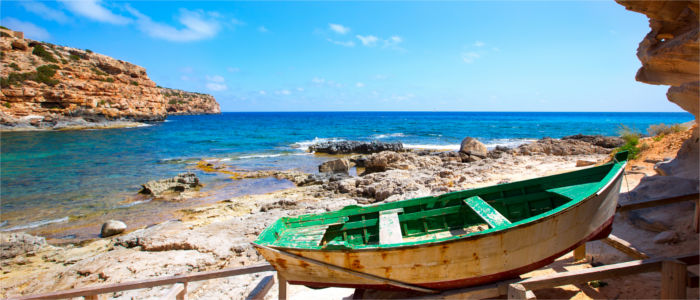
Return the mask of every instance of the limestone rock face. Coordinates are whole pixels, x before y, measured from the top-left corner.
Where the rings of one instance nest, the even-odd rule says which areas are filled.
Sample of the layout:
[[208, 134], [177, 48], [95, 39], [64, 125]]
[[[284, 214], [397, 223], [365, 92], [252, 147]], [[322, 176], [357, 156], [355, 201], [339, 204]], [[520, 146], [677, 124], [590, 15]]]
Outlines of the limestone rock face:
[[160, 89], [167, 103], [167, 115], [183, 115], [206, 114], [217, 114], [221, 113], [220, 107], [219, 105], [213, 96], [206, 94], [192, 92], [188, 92], [180, 90], [167, 88], [160, 88]]
[[[34, 116], [54, 118], [63, 116], [80, 117], [91, 119], [150, 121], [163, 120], [166, 116], [166, 108], [164, 99], [160, 91], [147, 75], [143, 67], [92, 52], [25, 39], [18, 38], [3, 34], [0, 40], [0, 47], [2, 51], [0, 74], [3, 80], [0, 96], [0, 110], [8, 117], [16, 119]], [[40, 68], [54, 68], [54, 72], [49, 71], [42, 76]], [[1, 32], [12, 32], [3, 28]]]
[[649, 19], [651, 30], [642, 41], [636, 53], [642, 64], [636, 76], [637, 81], [653, 84], [672, 86], [667, 94], [668, 99], [693, 114], [698, 119], [700, 111], [700, 97], [697, 92], [700, 84], [700, 41], [698, 15], [700, 11], [700, 1], [695, 0], [687, 1], [673, 1], [667, 0], [655, 1], [615, 0], [629, 10], [645, 14]]
[[16, 233], [4, 233], [0, 234], [0, 259], [6, 259], [25, 254], [37, 251], [46, 244], [45, 238], [31, 235], [21, 232]]
[[143, 184], [140, 193], [145, 194], [149, 194], [158, 197], [165, 195], [167, 193], [179, 193], [196, 188], [200, 186], [199, 180], [194, 173], [189, 172], [180, 174], [174, 177], [160, 180], [153, 180]]
[[[700, 12], [700, 0], [680, 1], [664, 0], [656, 1], [615, 0], [629, 10], [645, 14], [649, 19], [651, 31], [644, 38], [640, 44], [637, 53], [642, 65], [636, 76], [637, 81], [653, 84], [671, 86], [667, 93], [667, 98], [695, 116], [697, 122], [700, 112], [700, 38], [698, 17]], [[694, 127], [693, 137], [685, 142], [677, 158], [667, 166], [666, 173], [686, 178], [698, 179], [700, 175], [698, 154], [700, 147], [698, 136], [698, 127]]]

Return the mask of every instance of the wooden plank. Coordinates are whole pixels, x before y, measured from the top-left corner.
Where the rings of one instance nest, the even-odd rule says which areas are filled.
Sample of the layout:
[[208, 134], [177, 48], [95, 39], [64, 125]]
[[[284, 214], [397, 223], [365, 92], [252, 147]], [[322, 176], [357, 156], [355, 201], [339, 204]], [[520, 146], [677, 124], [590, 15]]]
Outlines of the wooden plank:
[[287, 280], [278, 272], [277, 271], [278, 281], [278, 299], [281, 300], [287, 300]]
[[96, 295], [128, 290], [139, 289], [178, 283], [206, 280], [210, 279], [262, 272], [271, 271], [276, 271], [270, 264], [266, 263], [239, 268], [232, 268], [212, 271], [200, 272], [194, 274], [163, 277], [121, 283], [87, 287], [36, 295], [32, 295], [11, 299], [60, 299], [84, 296]]
[[164, 300], [168, 300], [175, 299], [177, 295], [179, 295], [185, 288], [183, 283], [177, 283], [173, 285], [173, 286], [164, 296], [159, 299]]
[[576, 284], [596, 280], [639, 273], [660, 271], [663, 258], [658, 259], [639, 260], [597, 267], [573, 271], [564, 272], [529, 278], [518, 282], [523, 285], [526, 289], [535, 290], [559, 286], [569, 284]]
[[677, 260], [667, 260], [662, 262], [661, 276], [662, 280], [661, 285], [661, 299], [686, 299], [686, 287], [687, 281], [686, 277], [687, 273], [687, 265], [684, 263]]
[[585, 259], [586, 257], [586, 244], [584, 243], [575, 249], [573, 254], [574, 258], [576, 261]]
[[618, 206], [617, 211], [620, 212], [639, 209], [644, 208], [653, 207], [675, 203], [679, 202], [696, 200], [697, 201], [700, 197], [700, 193], [693, 193], [695, 194], [690, 194], [672, 197], [666, 198], [657, 199], [645, 201], [626, 204], [624, 205]]
[[523, 285], [516, 283], [508, 285], [507, 299], [528, 300], [532, 300], [537, 299], [532, 291], [526, 289]]
[[262, 278], [256, 286], [251, 292], [246, 299], [249, 300], [258, 300], [263, 299], [274, 284], [275, 280], [273, 275], [269, 275]]
[[628, 242], [614, 235], [610, 234], [607, 238], [603, 239], [603, 242], [624, 253], [633, 258], [638, 259], [648, 259], [649, 256], [632, 245]]
[[379, 215], [380, 220], [379, 223], [379, 236], [380, 244], [389, 244], [400, 243], [403, 241], [398, 214], [398, 213], [403, 211], [403, 209], [397, 209], [393, 210], [381, 211]]
[[492, 227], [506, 226], [507, 225], [512, 223], [494, 208], [483, 200], [478, 196], [474, 196], [466, 199], [464, 201], [470, 208], [486, 222]]
[[183, 288], [181, 292], [176, 295], [175, 299], [178, 300], [185, 300], [187, 299], [187, 295], [188, 289], [187, 290], [188, 284], [189, 283], [185, 282], [183, 284], [182, 282]]

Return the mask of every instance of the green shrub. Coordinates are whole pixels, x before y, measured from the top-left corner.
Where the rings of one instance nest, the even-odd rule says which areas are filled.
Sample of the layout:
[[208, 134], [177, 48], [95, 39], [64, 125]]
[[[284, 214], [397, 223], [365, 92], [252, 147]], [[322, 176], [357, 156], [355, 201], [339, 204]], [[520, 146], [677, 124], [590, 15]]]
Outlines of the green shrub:
[[663, 123], [659, 123], [661, 124], [650, 125], [647, 131], [651, 136], [663, 136], [668, 134], [680, 132], [686, 129], [682, 125], [678, 124], [674, 124], [670, 126], [667, 125]]
[[619, 131], [620, 136], [625, 142], [625, 144], [615, 149], [614, 153], [621, 151], [628, 151], [629, 153], [628, 159], [633, 160], [638, 155], [641, 150], [638, 146], [641, 135], [638, 131], [632, 129], [624, 125], [621, 125], [621, 129]]
[[0, 36], [5, 37], [11, 38], [13, 36], [5, 32], [0, 32]]
[[11, 104], [9, 102], [5, 102], [4, 105], [5, 107], [10, 108], [11, 108]]
[[14, 63], [9, 64], [9, 68], [10, 67], [15, 70], [19, 71], [20, 69], [20, 68], [17, 64], [13, 62]]
[[0, 28], [8, 30], [10, 30], [10, 29], [4, 26], [0, 26]]
[[139, 86], [139, 83], [135, 81], [131, 81], [130, 84], [135, 86]]
[[56, 63], [58, 62], [54, 56], [44, 48], [41, 44], [36, 44], [38, 45], [35, 45], [33, 50], [32, 53], [33, 54], [40, 57], [44, 60], [50, 62]]
[[81, 57], [77, 55], [73, 54], [70, 54], [69, 59], [70, 57], [70, 59], [75, 61], [80, 60]]
[[115, 83], [115, 79], [111, 77], [103, 77], [99, 78], [100, 81], [113, 83], [114, 81]]
[[168, 103], [169, 104], [174, 105], [172, 104], [177, 104], [177, 101], [175, 99], [171, 99]]
[[89, 49], [85, 49], [86, 52], [89, 53], [93, 53], [93, 51]]
[[36, 79], [30, 78], [32, 80], [49, 85], [49, 86], [53, 86], [59, 83], [59, 81], [51, 78], [55, 75], [57, 69], [60, 68], [56, 65], [44, 65], [36, 68]]

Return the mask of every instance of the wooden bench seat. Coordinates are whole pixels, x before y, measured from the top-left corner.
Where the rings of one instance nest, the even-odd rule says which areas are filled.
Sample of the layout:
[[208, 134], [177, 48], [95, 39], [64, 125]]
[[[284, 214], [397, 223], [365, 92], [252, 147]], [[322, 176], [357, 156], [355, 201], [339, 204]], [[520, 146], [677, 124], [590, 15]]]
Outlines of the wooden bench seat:
[[403, 241], [398, 213], [403, 213], [402, 207], [397, 209], [387, 210], [379, 212], [379, 240], [380, 244], [391, 244], [404, 242]]
[[501, 226], [505, 226], [512, 223], [494, 208], [478, 196], [473, 196], [464, 200], [465, 204], [468, 206], [488, 224], [493, 228]]

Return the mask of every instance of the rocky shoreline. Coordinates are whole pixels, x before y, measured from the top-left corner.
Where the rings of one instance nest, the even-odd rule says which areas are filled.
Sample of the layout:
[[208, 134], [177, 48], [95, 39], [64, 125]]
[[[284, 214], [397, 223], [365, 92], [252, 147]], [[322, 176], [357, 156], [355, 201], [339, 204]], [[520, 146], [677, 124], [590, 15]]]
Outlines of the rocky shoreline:
[[[179, 212], [180, 219], [145, 228], [130, 228], [123, 234], [76, 244], [59, 246], [47, 244], [40, 238], [31, 238], [18, 233], [2, 233], [1, 247], [14, 254], [0, 259], [1, 276], [0, 297], [59, 290], [97, 284], [104, 284], [252, 264], [262, 260], [249, 244], [268, 225], [283, 216], [315, 213], [336, 210], [348, 205], [364, 205], [394, 201], [547, 175], [575, 169], [578, 161], [601, 163], [607, 160], [613, 148], [605, 148], [580, 140], [543, 140], [513, 149], [499, 148], [484, 152], [478, 141], [474, 140], [457, 152], [413, 151], [385, 151], [369, 154], [349, 154], [338, 159], [321, 174], [307, 174], [296, 171], [267, 171], [227, 173], [242, 178], [276, 177], [292, 180], [298, 187], [260, 195], [250, 195], [231, 198], [212, 205], [184, 209]], [[190, 284], [191, 298], [238, 298], [253, 289], [255, 275], [218, 280], [214, 289], [209, 282]], [[120, 298], [157, 296], [164, 292], [163, 287], [144, 291], [116, 293], [111, 297]], [[232, 172], [225, 166], [204, 164], [200, 167], [210, 172]], [[189, 175], [183, 175], [187, 180], [173, 179], [169, 181], [193, 186], [197, 184]], [[351, 176], [348, 171], [351, 166], [358, 169], [358, 176]], [[146, 185], [154, 189], [166, 190], [153, 182]]]

